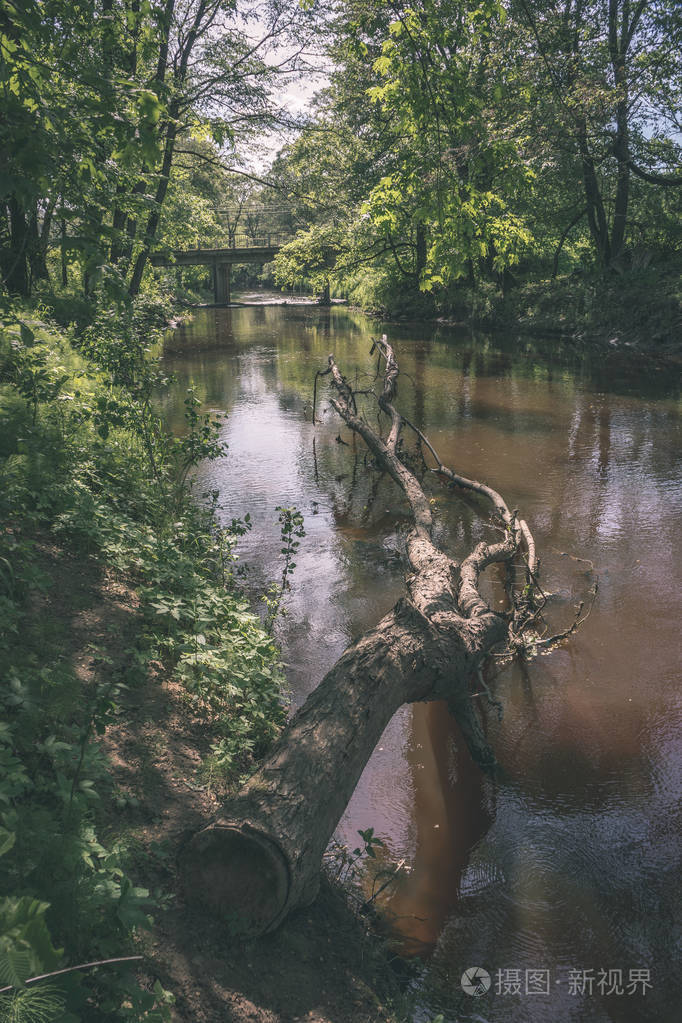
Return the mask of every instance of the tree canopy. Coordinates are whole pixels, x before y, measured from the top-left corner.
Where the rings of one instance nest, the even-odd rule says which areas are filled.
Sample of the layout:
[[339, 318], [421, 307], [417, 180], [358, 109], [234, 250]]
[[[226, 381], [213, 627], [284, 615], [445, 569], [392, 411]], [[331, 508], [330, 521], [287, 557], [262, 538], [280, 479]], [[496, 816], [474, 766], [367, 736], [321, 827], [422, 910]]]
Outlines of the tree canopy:
[[[330, 243], [333, 232], [338, 256], [332, 272], [348, 291], [380, 301], [411, 284], [437, 296], [463, 280], [472, 286], [486, 279], [504, 285], [515, 266], [542, 276], [563, 268], [626, 269], [654, 253], [665, 258], [679, 246], [681, 134], [680, 103], [682, 24], [678, 5], [666, 0], [567, 0], [562, 4], [521, 0], [415, 0], [409, 3], [352, 0], [338, 5], [329, 50], [334, 69], [305, 130], [280, 156], [275, 168], [283, 184], [302, 186], [319, 200], [310, 212], [310, 229]], [[280, 257], [280, 280], [293, 276], [295, 262], [303, 272], [318, 273], [317, 262], [302, 261], [299, 242]]]
[[[234, 0], [50, 0], [30, 5], [0, 3], [0, 79], [3, 94], [0, 242], [1, 271], [8, 291], [25, 295], [48, 274], [66, 284], [75, 271], [87, 295], [99, 281], [135, 296], [155, 249], [233, 235], [238, 224], [247, 231], [247, 209], [266, 195], [296, 204], [299, 235], [278, 259], [276, 278], [282, 285], [300, 281], [317, 288], [328, 283], [363, 304], [390, 306], [402, 299], [419, 308], [419, 295], [442, 300], [462, 286], [509, 286], [515, 273], [543, 277], [577, 269], [621, 272], [680, 251], [682, 16], [674, 0], [342, 0], [307, 3], [272, 0], [253, 6]], [[327, 66], [327, 83], [298, 120], [277, 99], [313, 61]], [[245, 150], [280, 125], [287, 141], [267, 171], [244, 163]]]
[[299, 71], [310, 19], [305, 9], [275, 0], [254, 6], [228, 0], [74, 0], [47, 0], [38, 4], [17, 4], [4, 0], [0, 6], [0, 75], [4, 112], [0, 127], [0, 144], [5, 157], [0, 175], [2, 270], [8, 291], [25, 295], [48, 273], [46, 258], [50, 243], [60, 246], [63, 280], [71, 263], [81, 271], [86, 292], [93, 286], [94, 275], [105, 276], [136, 296], [152, 249], [161, 241], [180, 241], [188, 222], [208, 232], [217, 202], [234, 191], [234, 174], [228, 179], [222, 166], [238, 160], [243, 145], [282, 116], [273, 93], [276, 82]]

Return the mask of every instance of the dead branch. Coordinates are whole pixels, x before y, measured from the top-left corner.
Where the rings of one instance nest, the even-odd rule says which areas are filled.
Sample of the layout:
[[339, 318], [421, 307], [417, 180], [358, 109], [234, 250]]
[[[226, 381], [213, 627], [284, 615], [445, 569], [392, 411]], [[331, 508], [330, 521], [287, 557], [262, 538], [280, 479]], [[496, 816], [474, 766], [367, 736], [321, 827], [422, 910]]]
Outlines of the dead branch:
[[535, 646], [545, 646], [550, 647], [574, 634], [589, 617], [594, 605], [598, 591], [598, 581], [596, 578], [590, 592], [591, 598], [586, 614], [581, 615], [586, 601], [580, 601], [576, 613], [573, 623], [566, 629], [549, 637], [537, 639], [533, 641]]

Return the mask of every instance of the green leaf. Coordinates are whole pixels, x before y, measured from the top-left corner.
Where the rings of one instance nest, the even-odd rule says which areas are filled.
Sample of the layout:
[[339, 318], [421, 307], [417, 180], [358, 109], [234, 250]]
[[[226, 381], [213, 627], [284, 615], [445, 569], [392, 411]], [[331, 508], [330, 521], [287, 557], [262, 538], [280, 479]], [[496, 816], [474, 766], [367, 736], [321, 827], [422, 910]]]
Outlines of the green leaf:
[[9, 831], [3, 827], [0, 827], [0, 856], [1, 856], [8, 852], [14, 846], [16, 839], [16, 833]]
[[20, 986], [31, 976], [52, 969], [57, 965], [59, 953], [54, 949], [44, 917], [49, 904], [32, 899], [29, 895], [18, 898], [5, 898], [0, 901], [0, 983]]

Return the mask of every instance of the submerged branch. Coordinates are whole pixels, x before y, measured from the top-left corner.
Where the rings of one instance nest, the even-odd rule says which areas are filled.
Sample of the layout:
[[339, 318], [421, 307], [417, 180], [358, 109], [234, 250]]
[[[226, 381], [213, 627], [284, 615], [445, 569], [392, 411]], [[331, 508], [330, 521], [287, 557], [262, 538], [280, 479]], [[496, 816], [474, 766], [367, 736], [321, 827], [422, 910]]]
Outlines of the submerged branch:
[[549, 637], [540, 638], [535, 641], [535, 646], [552, 646], [574, 634], [577, 630], [589, 617], [594, 606], [598, 590], [598, 579], [596, 579], [590, 591], [591, 599], [587, 610], [583, 616], [582, 612], [585, 605], [585, 601], [580, 601], [576, 611], [575, 619], [571, 625], [566, 629]]

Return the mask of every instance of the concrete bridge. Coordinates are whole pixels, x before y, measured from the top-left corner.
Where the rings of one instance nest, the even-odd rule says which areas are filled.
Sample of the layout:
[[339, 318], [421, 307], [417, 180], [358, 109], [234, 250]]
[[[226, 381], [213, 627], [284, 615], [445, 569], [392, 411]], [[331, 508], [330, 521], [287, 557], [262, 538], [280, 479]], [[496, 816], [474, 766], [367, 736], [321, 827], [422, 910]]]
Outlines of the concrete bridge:
[[288, 205], [266, 205], [246, 203], [237, 205], [220, 207], [215, 210], [219, 224], [216, 235], [203, 246], [198, 239], [196, 248], [180, 249], [165, 253], [156, 253], [151, 256], [151, 264], [157, 266], [176, 266], [203, 265], [213, 267], [214, 296], [216, 304], [230, 304], [231, 267], [235, 264], [253, 263], [262, 264], [271, 261], [279, 251], [282, 245], [291, 240], [299, 223], [296, 210]]
[[241, 247], [209, 248], [202, 248], [182, 250], [173, 250], [169, 255], [157, 254], [151, 255], [151, 263], [156, 266], [173, 266], [206, 265], [213, 267], [214, 299], [216, 304], [229, 304], [231, 292], [231, 268], [232, 264], [257, 263], [263, 264], [273, 260], [281, 246], [276, 244], [267, 244]]

